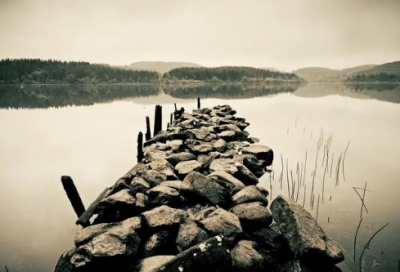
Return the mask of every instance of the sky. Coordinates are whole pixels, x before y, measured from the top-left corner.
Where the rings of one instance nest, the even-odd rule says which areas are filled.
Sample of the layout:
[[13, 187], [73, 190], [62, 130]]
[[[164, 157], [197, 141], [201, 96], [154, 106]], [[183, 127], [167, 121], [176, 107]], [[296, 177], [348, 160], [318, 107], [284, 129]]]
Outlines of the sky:
[[400, 0], [167, 0], [0, 0], [0, 58], [34, 58], [85, 61], [115, 65], [126, 65], [138, 61], [178, 61], [193, 62], [207, 66], [233, 65], [263, 67], [272, 67], [288, 71], [303, 67], [317, 66], [338, 69], [366, 64], [377, 64], [400, 60]]

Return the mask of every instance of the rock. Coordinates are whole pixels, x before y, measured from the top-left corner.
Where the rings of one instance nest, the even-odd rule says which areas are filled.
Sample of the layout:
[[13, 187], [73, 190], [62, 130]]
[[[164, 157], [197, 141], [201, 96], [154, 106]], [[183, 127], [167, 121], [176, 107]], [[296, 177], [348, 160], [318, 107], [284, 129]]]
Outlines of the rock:
[[232, 261], [231, 256], [223, 238], [219, 236], [210, 239], [198, 245], [192, 247], [180, 253], [173, 259], [161, 266], [151, 271], [152, 272], [212, 272], [210, 271], [229, 272], [232, 270]]
[[273, 160], [273, 153], [272, 149], [267, 146], [263, 145], [255, 144], [256, 145], [252, 145], [243, 148], [243, 154], [252, 154], [256, 156], [259, 160], [264, 160], [266, 165], [266, 166], [270, 166], [272, 164]]
[[193, 129], [194, 127], [194, 120], [186, 120], [181, 122], [177, 125], [180, 127], [182, 127], [186, 129]]
[[286, 261], [291, 259], [293, 254], [292, 254], [290, 249], [288, 243], [279, 229], [276, 224], [273, 224], [268, 227], [253, 228], [253, 230], [247, 231], [247, 233], [253, 241], [257, 242], [261, 246], [265, 249], [272, 253], [273, 253], [282, 258], [282, 260], [286, 260]]
[[167, 180], [176, 180], [177, 178], [174, 172], [174, 169], [172, 165], [165, 159], [158, 159], [149, 163], [150, 167], [150, 169], [155, 170], [158, 172], [167, 176]]
[[181, 140], [170, 140], [166, 142], [166, 145], [170, 147], [173, 151], [179, 151], [182, 145], [183, 145], [183, 141]]
[[246, 122], [240, 122], [238, 124], [237, 122], [237, 126], [242, 130], [245, 130], [250, 124]]
[[167, 230], [162, 230], [158, 232], [157, 232], [150, 236], [150, 237], [144, 245], [143, 251], [144, 257], [148, 257], [156, 255], [170, 255], [170, 252], [174, 252], [172, 243], [173, 241], [173, 237], [171, 232]]
[[152, 270], [162, 266], [169, 261], [175, 258], [175, 256], [173, 255], [157, 255], [159, 256], [154, 256], [145, 258], [139, 261], [135, 266], [134, 271], [137, 272], [151, 272]]
[[[230, 193], [231, 195], [238, 192], [244, 188], [245, 188], [245, 185], [239, 180], [234, 177], [230, 174], [226, 172], [222, 171], [216, 171], [207, 176], [215, 180], [221, 185], [230, 189]], [[226, 185], [222, 185], [221, 183], [222, 182]]]
[[266, 207], [268, 204], [268, 200], [266, 196], [265, 198], [265, 194], [261, 193], [257, 186], [253, 185], [251, 185], [246, 187], [237, 193], [232, 197], [232, 201], [234, 205], [237, 205], [245, 203], [254, 202], [262, 202]]
[[142, 213], [142, 215], [148, 227], [153, 228], [163, 226], [169, 226], [181, 223], [182, 222], [187, 218], [187, 214], [184, 210], [171, 208], [165, 205], [163, 205], [152, 210]]
[[264, 206], [262, 202], [253, 202], [251, 203], [247, 203], [241, 204], [234, 206], [231, 210], [240, 220], [243, 226], [248, 227], [256, 226], [259, 227], [267, 227], [272, 224], [273, 219], [272, 215], [269, 209]]
[[259, 138], [251, 137], [247, 140], [251, 143], [259, 143], [260, 142]]
[[124, 189], [110, 196], [105, 198], [99, 202], [96, 208], [96, 211], [103, 211], [105, 210], [123, 208], [134, 207], [136, 199], [130, 194], [130, 190], [128, 189]]
[[213, 212], [206, 218], [200, 222], [204, 228], [214, 234], [220, 234], [224, 236], [228, 241], [233, 241], [238, 235], [242, 233], [242, 228], [239, 219], [236, 215], [221, 208], [219, 208]]
[[54, 272], [72, 272], [75, 270], [73, 265], [71, 264], [70, 260], [72, 255], [75, 253], [76, 249], [75, 247], [68, 251], [63, 253], [60, 257], [54, 269]]
[[139, 192], [142, 193], [146, 192], [150, 187], [150, 184], [142, 177], [136, 176], [138, 177], [134, 177], [131, 184], [130, 190], [132, 194], [135, 194]]
[[136, 201], [135, 203], [136, 207], [142, 209], [142, 210], [146, 209], [149, 203], [148, 197], [144, 194], [142, 193], [136, 193], [135, 198], [136, 196]]
[[170, 150], [171, 148], [170, 146], [164, 143], [155, 143], [151, 145], [144, 148], [145, 152], [147, 149], [154, 149], [162, 151]]
[[228, 131], [233, 131], [242, 133], [242, 131], [239, 127], [234, 124], [223, 124], [225, 125], [221, 125], [217, 127], [216, 126], [216, 130], [217, 132]]
[[235, 164], [238, 171], [234, 176], [240, 180], [246, 185], [253, 185], [258, 184], [259, 181], [257, 177], [245, 166], [241, 164], [236, 162]]
[[100, 224], [92, 225], [82, 229], [78, 230], [75, 236], [74, 242], [76, 246], [79, 246], [89, 241], [96, 236], [105, 232], [110, 228], [116, 225], [116, 223], [102, 223]]
[[247, 147], [251, 145], [246, 142], [234, 141], [227, 143], [227, 149], [230, 150], [238, 150], [236, 149]]
[[194, 160], [196, 159], [196, 156], [194, 154], [187, 152], [183, 152], [179, 153], [173, 154], [167, 157], [166, 160], [171, 163], [171, 164], [175, 166], [176, 165], [180, 162]]
[[211, 207], [202, 207], [199, 209], [193, 210], [195, 209], [188, 209], [189, 218], [194, 221], [195, 221], [199, 222], [203, 220], [210, 214], [216, 210], [217, 208], [213, 206], [209, 206]]
[[211, 179], [208, 178], [197, 172], [194, 171], [189, 173], [186, 177], [183, 182], [188, 184], [192, 188], [194, 193], [199, 197], [206, 200], [210, 203], [216, 205], [225, 205], [229, 200], [230, 196], [228, 190], [215, 182]]
[[183, 183], [183, 182], [179, 180], [174, 180], [176, 181], [166, 181], [160, 184], [163, 186], [166, 186], [172, 188], [176, 190], [180, 193], [188, 193], [192, 192], [192, 188], [187, 183]]
[[175, 168], [177, 170], [179, 175], [184, 176], [188, 174], [189, 172], [193, 171], [197, 171], [200, 169], [201, 165], [197, 160], [189, 160], [191, 161], [186, 161], [178, 163]]
[[187, 132], [190, 137], [189, 138], [199, 139], [198, 140], [209, 142], [208, 141], [212, 140], [213, 137], [211, 136], [209, 131], [208, 130], [204, 128], [199, 128], [201, 129], [194, 129], [188, 130], [187, 129], [186, 134]]
[[186, 145], [189, 149], [191, 151], [198, 154], [199, 153], [208, 153], [214, 151], [214, 148], [212, 144], [210, 143], [205, 142], [201, 142], [197, 141], [198, 142], [189, 142], [187, 143], [185, 142]]
[[303, 208], [298, 204], [292, 200], [280, 195], [271, 202], [271, 211], [272, 209], [274, 219], [277, 223], [280, 230], [288, 242], [291, 249], [297, 256], [306, 261], [316, 263], [328, 265], [334, 265], [344, 260], [344, 256], [338, 244], [329, 238], [318, 224], [312, 217], [310, 213]]
[[118, 224], [118, 226], [111, 228], [106, 232], [96, 236], [88, 242], [79, 247], [73, 255], [70, 260], [76, 269], [77, 268], [85, 266], [89, 264], [96, 264], [96, 262], [103, 262], [106, 260], [110, 261], [110, 258], [121, 257], [130, 258], [136, 254], [140, 242], [140, 238], [132, 227], [132, 220], [127, 223]]
[[238, 272], [242, 272], [263, 271], [264, 267], [264, 259], [262, 255], [255, 249], [256, 243], [252, 241], [246, 240], [242, 240], [235, 246], [231, 252], [232, 260], [233, 271]]
[[227, 144], [227, 142], [226, 141], [222, 139], [218, 139], [214, 144], [215, 151], [216, 149], [219, 152], [224, 152], [226, 148]]
[[339, 268], [335, 266], [329, 267], [322, 267], [324, 268], [318, 267], [313, 267], [298, 260], [292, 260], [283, 265], [280, 271], [283, 272], [317, 272], [321, 271], [326, 272], [340, 272], [343, 271]]
[[164, 159], [172, 153], [172, 151], [171, 150], [167, 151], [161, 151], [150, 146], [144, 152], [144, 157], [149, 160], [152, 161], [162, 159]]
[[149, 166], [145, 164], [141, 163], [137, 163], [125, 176], [135, 178], [133, 177], [139, 176], [143, 173], [149, 169]]
[[180, 202], [180, 196], [178, 191], [172, 188], [166, 186], [160, 185], [159, 185], [147, 191], [147, 192], [150, 204], [154, 207], [164, 205], [175, 205]]
[[258, 178], [262, 177], [265, 173], [267, 164], [266, 161], [260, 160], [259, 160], [256, 158], [248, 157], [244, 157], [242, 162], [244, 166], [245, 166]]
[[212, 170], [214, 172], [220, 171], [230, 173], [228, 174], [235, 175], [238, 171], [238, 169], [234, 160], [232, 159], [217, 159], [213, 161], [212, 161], [210, 165], [210, 170]]
[[176, 240], [176, 244], [179, 251], [181, 252], [185, 250], [210, 238], [211, 237], [194, 222], [187, 222], [187, 223], [180, 225], [179, 231]]
[[142, 176], [150, 185], [152, 187], [159, 185], [162, 182], [167, 180], [167, 176], [165, 173], [161, 173], [155, 170], [147, 170], [146, 172], [142, 174]]

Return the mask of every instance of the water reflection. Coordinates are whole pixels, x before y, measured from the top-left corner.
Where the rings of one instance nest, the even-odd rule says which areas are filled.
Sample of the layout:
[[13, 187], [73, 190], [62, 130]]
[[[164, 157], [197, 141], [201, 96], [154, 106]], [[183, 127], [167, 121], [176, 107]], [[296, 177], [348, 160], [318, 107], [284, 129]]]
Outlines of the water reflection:
[[0, 85], [0, 108], [39, 108], [60, 107], [86, 105], [84, 106], [92, 105], [96, 103], [104, 103], [124, 99], [130, 97], [140, 97], [154, 95], [158, 95], [160, 91], [159, 85], [152, 85], [147, 85], [26, 85], [22, 87], [18, 85]]

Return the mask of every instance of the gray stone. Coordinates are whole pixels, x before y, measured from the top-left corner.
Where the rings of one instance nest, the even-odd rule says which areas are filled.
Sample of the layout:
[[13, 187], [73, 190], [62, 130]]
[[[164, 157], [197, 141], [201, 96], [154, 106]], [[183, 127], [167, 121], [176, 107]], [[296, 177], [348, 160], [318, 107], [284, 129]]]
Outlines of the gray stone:
[[182, 252], [173, 259], [161, 266], [151, 271], [152, 272], [206, 272], [216, 271], [223, 272], [230, 272], [232, 269], [232, 260], [228, 248], [225, 243], [224, 238], [217, 236], [205, 241]]
[[173, 154], [166, 158], [168, 162], [169, 162], [173, 165], [175, 165], [179, 163], [180, 162], [194, 160], [196, 159], [196, 156], [194, 154], [187, 152], [183, 152], [179, 153]]
[[251, 185], [246, 187], [237, 193], [232, 197], [232, 201], [234, 205], [237, 205], [245, 203], [254, 202], [262, 202], [266, 207], [268, 204], [268, 200], [266, 196], [265, 198], [265, 194], [261, 193], [258, 187], [254, 185]]
[[266, 171], [267, 162], [263, 160], [259, 160], [256, 158], [248, 157], [244, 157], [243, 161], [243, 165], [245, 165], [251, 172], [255, 174], [255, 176], [259, 178], [263, 176]]
[[208, 153], [214, 151], [214, 149], [213, 144], [207, 142], [195, 141], [191, 141], [187, 140], [185, 143], [189, 150], [197, 154], [200, 153]]
[[150, 185], [143, 177], [137, 176], [135, 177], [134, 177], [132, 181], [130, 191], [131, 189], [131, 193], [136, 194], [134, 193], [140, 192], [142, 193], [147, 191], [150, 187]]
[[110, 228], [116, 225], [116, 223], [100, 223], [102, 224], [97, 224], [78, 230], [75, 236], [74, 242], [76, 246], [79, 246], [89, 241], [96, 236], [105, 232]]
[[136, 199], [132, 196], [129, 189], [125, 189], [116, 193], [101, 200], [98, 204], [96, 208], [97, 211], [101, 211], [105, 210], [118, 208], [122, 207], [123, 208], [130, 207], [134, 207]]
[[236, 162], [235, 164], [238, 171], [234, 176], [240, 180], [246, 185], [254, 185], [258, 184], [259, 181], [257, 177], [245, 166], [241, 164]]
[[227, 149], [230, 150], [237, 150], [237, 149], [246, 147], [250, 146], [250, 144], [246, 142], [234, 141], [227, 143]]
[[232, 159], [217, 159], [213, 161], [212, 161], [210, 165], [210, 170], [214, 172], [220, 171], [230, 173], [228, 174], [235, 175], [238, 171], [238, 169], [234, 160]]
[[164, 226], [169, 226], [181, 223], [182, 222], [187, 218], [187, 214], [184, 210], [171, 208], [165, 205], [163, 205], [152, 210], [142, 213], [142, 215], [147, 225], [151, 228], [159, 227]]
[[176, 181], [166, 181], [160, 184], [163, 186], [166, 186], [174, 189], [178, 191], [178, 192], [187, 193], [192, 192], [192, 189], [190, 185], [179, 180], [174, 180]]
[[204, 128], [199, 128], [201, 129], [195, 129], [187, 130], [186, 134], [187, 132], [191, 138], [197, 139], [203, 141], [208, 141], [212, 140], [212, 136], [211, 136], [209, 131], [208, 130]]
[[222, 205], [226, 204], [229, 200], [230, 196], [228, 190], [215, 182], [211, 179], [197, 172], [193, 171], [188, 174], [185, 178], [183, 182], [188, 184], [193, 190], [193, 191], [197, 196], [202, 198], [215, 205]]
[[124, 257], [129, 258], [135, 255], [139, 247], [140, 239], [134, 229], [132, 222], [137, 220], [131, 220], [128, 222], [122, 222], [116, 226], [111, 228], [107, 232], [97, 235], [88, 242], [77, 248], [76, 252], [72, 256], [70, 262], [77, 268], [83, 267], [89, 264], [94, 264], [99, 261], [104, 260], [109, 260], [113, 257]]
[[128, 171], [128, 173], [124, 176], [135, 178], [133, 177], [139, 176], [143, 173], [149, 169], [149, 166], [143, 163], [137, 163], [132, 169]]
[[327, 265], [334, 265], [344, 260], [344, 256], [338, 244], [329, 238], [318, 224], [312, 217], [311, 214], [294, 201], [281, 195], [280, 195], [271, 202], [271, 211], [272, 209], [274, 219], [277, 223], [279, 228], [288, 242], [291, 249], [297, 256], [306, 261], [312, 262], [316, 262]]
[[158, 232], [157, 232], [150, 236], [150, 237], [146, 242], [144, 245], [143, 249], [143, 253], [144, 257], [148, 257], [156, 255], [167, 255], [166, 252], [171, 251], [171, 244], [173, 241], [173, 237], [171, 232], [166, 230], [162, 230]]
[[74, 246], [73, 248], [68, 251], [63, 253], [60, 257], [54, 269], [54, 272], [71, 272], [75, 271], [75, 269], [73, 265], [71, 264], [70, 260], [73, 254], [75, 253], [76, 249]]
[[262, 255], [255, 249], [256, 243], [252, 241], [246, 240], [240, 240], [231, 252], [232, 259], [233, 271], [238, 272], [243, 272], [262, 271], [264, 267], [264, 259]]
[[205, 229], [216, 235], [222, 234], [227, 240], [232, 241], [240, 234], [242, 233], [242, 228], [239, 219], [236, 215], [221, 208], [219, 208], [213, 212], [206, 218], [200, 222]]
[[170, 146], [164, 143], [155, 143], [151, 145], [144, 148], [145, 152], [147, 149], [154, 149], [162, 151], [170, 150], [171, 148]]
[[194, 209], [192, 208], [187, 210], [189, 217], [191, 220], [199, 222], [203, 220], [210, 214], [216, 210], [217, 208], [213, 206], [209, 206], [211, 207], [201, 207], [198, 209]]
[[185, 250], [210, 238], [211, 237], [194, 222], [188, 222], [181, 225], [180, 226], [178, 234], [176, 240], [176, 244], [179, 251], [181, 252]]
[[172, 151], [170, 150], [166, 151], [162, 151], [155, 148], [151, 146], [149, 146], [144, 152], [144, 157], [149, 160], [152, 161], [162, 159], [164, 159], [172, 153]]
[[213, 179], [221, 180], [226, 183], [231, 185], [229, 186], [231, 189], [231, 195], [233, 191], [235, 193], [245, 188], [245, 185], [239, 180], [235, 178], [235, 177], [228, 173], [223, 171], [215, 171], [217, 172], [212, 172], [208, 177], [212, 178]]
[[180, 196], [178, 191], [172, 188], [166, 186], [160, 185], [157, 186], [147, 191], [147, 193], [151, 206], [156, 207], [154, 206], [169, 205], [174, 205], [180, 202]]
[[243, 154], [252, 154], [256, 156], [259, 160], [264, 160], [266, 165], [266, 166], [270, 166], [272, 164], [273, 160], [273, 153], [272, 149], [267, 146], [263, 145], [255, 144], [243, 148]]
[[142, 193], [136, 193], [135, 198], [136, 196], [136, 201], [135, 203], [136, 207], [142, 209], [142, 210], [147, 208], [148, 206], [148, 196]]
[[173, 255], [158, 255], [156, 256], [148, 257], [141, 260], [135, 265], [134, 272], [150, 272], [155, 269], [162, 266], [169, 261], [175, 258], [175, 256]]
[[285, 258], [282, 258], [288, 260], [292, 258], [292, 254], [289, 247], [288, 243], [281, 232], [276, 224], [273, 224], [268, 227], [255, 228], [252, 230], [248, 230], [247, 233], [251, 239], [261, 245], [262, 247], [270, 252], [274, 253]]
[[155, 170], [148, 170], [142, 174], [142, 176], [150, 185], [152, 187], [159, 185], [162, 182], [167, 180], [167, 176], [165, 173], [161, 173]]
[[264, 203], [258, 202], [247, 203], [241, 204], [234, 206], [231, 210], [234, 214], [238, 216], [242, 225], [248, 227], [252, 226], [263, 227], [267, 227], [272, 224], [273, 219], [272, 215], [269, 209], [262, 204]]
[[183, 140], [170, 140], [166, 142], [166, 145], [170, 147], [173, 151], [179, 151], [179, 150], [183, 144]]
[[247, 140], [251, 143], [259, 143], [260, 142], [259, 138], [251, 137]]
[[165, 159], [158, 159], [149, 163], [150, 167], [150, 169], [155, 170], [160, 173], [164, 174], [167, 176], [167, 180], [176, 180], [177, 178], [174, 172], [174, 169], [172, 165]]
[[193, 171], [197, 171], [200, 169], [201, 165], [197, 160], [189, 160], [191, 161], [186, 161], [178, 163], [175, 167], [175, 168], [178, 172], [179, 175], [186, 175], [190, 172]]
[[222, 139], [218, 139], [214, 144], [215, 151], [216, 149], [219, 152], [224, 152], [226, 148], [227, 144], [227, 142], [226, 141]]

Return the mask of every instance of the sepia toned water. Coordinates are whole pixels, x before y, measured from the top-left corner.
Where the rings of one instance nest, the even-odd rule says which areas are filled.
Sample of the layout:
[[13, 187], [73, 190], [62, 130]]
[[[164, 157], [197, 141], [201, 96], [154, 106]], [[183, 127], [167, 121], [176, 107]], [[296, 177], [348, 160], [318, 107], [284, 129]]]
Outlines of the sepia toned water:
[[[265, 174], [260, 183], [269, 190], [273, 198], [278, 194], [291, 195], [313, 215], [328, 234], [342, 245], [347, 260], [339, 267], [345, 272], [359, 271], [359, 257], [368, 240], [379, 228], [389, 223], [371, 242], [361, 261], [364, 271], [396, 271], [400, 254], [400, 163], [400, 85], [374, 85], [310, 84], [305, 86], [278, 85], [269, 87], [228, 85], [222, 86], [201, 86], [194, 88], [147, 86], [28, 86], [0, 86], [0, 267], [7, 265], [11, 272], [28, 272], [51, 271], [61, 253], [72, 247], [74, 234], [78, 228], [75, 224], [76, 217], [59, 181], [62, 175], [70, 175], [74, 180], [86, 207], [91, 203], [104, 188], [112, 184], [136, 163], [136, 138], [139, 131], [144, 132], [146, 115], [153, 118], [155, 104], [163, 105], [163, 123], [165, 128], [175, 104], [190, 111], [197, 106], [196, 98], [201, 97], [202, 107], [211, 107], [218, 104], [229, 104], [251, 124], [247, 130], [262, 143], [273, 148], [275, 156], [272, 175]], [[356, 252], [356, 263], [353, 262], [355, 233], [360, 220], [361, 202], [356, 190], [361, 194], [366, 183], [365, 206], [362, 223], [358, 233]], [[313, 191], [314, 207], [309, 203]]]

